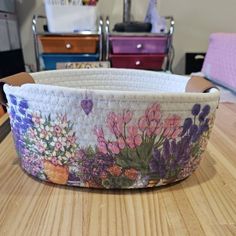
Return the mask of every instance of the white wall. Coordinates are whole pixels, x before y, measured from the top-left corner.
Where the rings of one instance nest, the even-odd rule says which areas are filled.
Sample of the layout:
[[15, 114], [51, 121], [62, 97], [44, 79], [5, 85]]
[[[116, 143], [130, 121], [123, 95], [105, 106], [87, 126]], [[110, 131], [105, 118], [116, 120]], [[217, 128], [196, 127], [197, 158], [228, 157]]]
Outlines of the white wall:
[[[161, 15], [173, 15], [176, 23], [174, 38], [174, 45], [176, 54], [173, 68], [175, 73], [179, 74], [184, 73], [185, 62], [184, 57], [186, 52], [203, 52], [207, 50], [208, 41], [209, 35], [213, 32], [236, 32], [236, 13], [235, 15], [236, 4], [236, 0], [197, 0], [163, 0], [158, 2], [158, 8]], [[24, 52], [25, 62], [28, 64], [34, 64], [33, 40], [31, 30], [31, 20], [34, 13], [40, 14], [44, 13], [43, 0], [31, 1], [33, 0], [18, 0], [17, 7], [21, 33], [22, 43]], [[113, 23], [117, 22], [121, 22], [122, 18], [123, 4], [123, 0], [99, 0], [99, 8], [102, 15], [109, 15]], [[143, 20], [147, 8], [148, 0], [132, 0], [132, 12], [136, 20]]]
[[207, 50], [208, 42], [209, 35], [214, 32], [236, 32], [236, 1], [234, 0], [188, 0], [162, 0], [160, 6], [162, 16], [163, 15], [173, 15], [175, 19], [176, 23], [176, 29], [174, 37], [174, 44], [176, 55], [174, 65], [174, 71], [177, 73], [183, 73], [185, 65], [184, 56], [185, 52], [203, 52]]

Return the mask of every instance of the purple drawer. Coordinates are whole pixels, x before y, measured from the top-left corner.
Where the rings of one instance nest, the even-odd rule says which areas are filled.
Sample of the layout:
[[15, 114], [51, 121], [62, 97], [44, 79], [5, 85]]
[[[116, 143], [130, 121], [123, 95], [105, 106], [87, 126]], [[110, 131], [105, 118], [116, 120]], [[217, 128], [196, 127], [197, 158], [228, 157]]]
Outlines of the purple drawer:
[[145, 37], [126, 37], [116, 36], [114, 37], [110, 37], [111, 49], [113, 54], [149, 54], [166, 53], [167, 43], [168, 36], [161, 36], [149, 37], [151, 36]]
[[113, 68], [126, 68], [137, 69], [156, 70], [162, 70], [162, 66], [164, 61], [165, 55], [166, 54], [159, 54], [157, 55], [110, 55], [110, 57], [111, 63]]

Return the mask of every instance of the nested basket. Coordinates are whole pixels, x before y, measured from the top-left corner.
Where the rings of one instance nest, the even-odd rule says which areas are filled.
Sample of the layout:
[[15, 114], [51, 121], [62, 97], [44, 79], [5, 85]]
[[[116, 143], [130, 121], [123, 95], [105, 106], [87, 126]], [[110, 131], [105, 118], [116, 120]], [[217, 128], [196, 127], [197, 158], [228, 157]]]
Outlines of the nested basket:
[[1, 101], [7, 105], [16, 149], [19, 156], [22, 168], [28, 173], [40, 179], [58, 184], [100, 188], [143, 188], [163, 185], [181, 180], [192, 174], [199, 164], [206, 147], [214, 121], [215, 112], [218, 105], [219, 93], [217, 89], [210, 89], [212, 85], [202, 78], [198, 77], [192, 78], [157, 72], [141, 71], [122, 69], [87, 69], [83, 70], [63, 70], [34, 73], [30, 75], [23, 73], [4, 79], [0, 84], [4, 84]]

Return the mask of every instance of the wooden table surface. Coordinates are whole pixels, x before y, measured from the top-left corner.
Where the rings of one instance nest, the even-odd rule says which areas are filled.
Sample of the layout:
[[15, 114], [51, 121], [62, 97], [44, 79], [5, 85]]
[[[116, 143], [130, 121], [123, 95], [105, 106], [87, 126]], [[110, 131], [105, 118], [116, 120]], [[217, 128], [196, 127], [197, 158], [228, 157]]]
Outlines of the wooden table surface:
[[123, 236], [144, 235], [152, 236], [157, 235], [221, 235], [236, 235], [236, 104], [221, 104], [217, 114], [216, 123], [204, 158], [196, 172], [189, 178], [175, 185], [148, 190], [122, 191], [102, 191], [79, 188], [55, 186], [51, 184], [45, 184], [30, 177], [19, 167], [11, 135], [6, 138], [0, 145], [0, 235], [46, 236], [59, 235], [96, 235], [106, 236], [119, 235]]

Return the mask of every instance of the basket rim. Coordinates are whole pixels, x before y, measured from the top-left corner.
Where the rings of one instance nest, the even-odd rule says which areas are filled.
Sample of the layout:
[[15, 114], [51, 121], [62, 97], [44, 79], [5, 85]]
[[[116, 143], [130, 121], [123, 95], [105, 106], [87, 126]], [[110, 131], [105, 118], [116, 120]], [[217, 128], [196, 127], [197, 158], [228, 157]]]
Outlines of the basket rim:
[[[51, 84], [42, 84], [38, 83], [37, 87], [45, 88], [59, 91], [64, 90], [62, 91], [74, 92], [78, 93], [91, 92], [94, 94], [107, 96], [112, 95], [115, 97], [118, 96], [126, 96], [127, 98], [131, 96], [160, 97], [171, 97], [175, 96], [179, 97], [198, 98], [198, 97], [205, 98], [213, 99], [220, 96], [220, 91], [217, 89], [211, 89], [208, 93], [190, 92], [192, 93], [186, 92], [179, 92], [181, 91], [173, 92], [165, 92], [159, 91], [155, 92], [154, 89], [149, 91], [143, 90], [122, 90], [116, 89], [118, 90], [112, 89], [108, 90], [106, 89], [86, 88], [86, 86], [83, 88], [73, 88], [61, 85]], [[182, 84], [185, 79], [186, 85], [191, 76], [187, 76], [172, 74], [165, 72], [158, 72], [143, 70], [128, 69], [106, 68], [93, 68], [91, 69], [69, 69], [53, 70], [30, 73], [32, 77], [42, 77], [42, 76], [46, 77], [51, 76], [56, 79], [59, 76], [64, 76], [62, 77], [79, 75], [84, 76], [94, 76], [100, 74], [110, 73], [118, 77], [121, 75], [123, 76], [125, 75], [129, 76], [132, 74], [137, 77], [145, 76], [149, 76], [153, 77], [158, 76], [165, 76], [182, 79]], [[32, 88], [36, 85], [32, 84], [27, 84], [22, 86], [22, 88], [31, 86]]]

